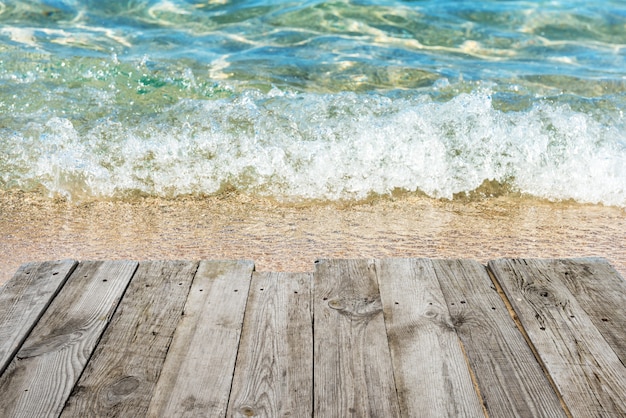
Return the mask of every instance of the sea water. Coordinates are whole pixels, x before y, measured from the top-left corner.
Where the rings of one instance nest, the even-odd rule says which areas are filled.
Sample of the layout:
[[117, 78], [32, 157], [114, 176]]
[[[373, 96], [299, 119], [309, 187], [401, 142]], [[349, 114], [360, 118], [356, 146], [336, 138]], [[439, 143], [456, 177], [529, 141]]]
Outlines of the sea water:
[[470, 194], [506, 193], [626, 207], [626, 1], [539, 0], [513, 1], [377, 0], [294, 1], [282, 0], [12, 0], [0, 2], [0, 189], [34, 191], [75, 200], [216, 195], [230, 190], [289, 201], [358, 200], [400, 191], [447, 199]]

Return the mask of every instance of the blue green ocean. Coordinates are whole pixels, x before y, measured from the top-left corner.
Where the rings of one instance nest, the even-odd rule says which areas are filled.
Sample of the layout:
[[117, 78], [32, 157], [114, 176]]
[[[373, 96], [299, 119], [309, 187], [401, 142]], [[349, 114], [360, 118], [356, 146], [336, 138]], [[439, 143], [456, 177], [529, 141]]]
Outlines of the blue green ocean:
[[294, 1], [284, 0], [10, 0], [0, 2], [0, 189], [41, 193], [70, 200], [123, 199], [144, 196], [163, 198], [210, 196], [232, 191], [290, 201], [353, 201], [399, 192], [448, 199], [470, 194], [498, 193], [626, 207], [626, 1], [536, 0], [515, 1], [377, 0]]

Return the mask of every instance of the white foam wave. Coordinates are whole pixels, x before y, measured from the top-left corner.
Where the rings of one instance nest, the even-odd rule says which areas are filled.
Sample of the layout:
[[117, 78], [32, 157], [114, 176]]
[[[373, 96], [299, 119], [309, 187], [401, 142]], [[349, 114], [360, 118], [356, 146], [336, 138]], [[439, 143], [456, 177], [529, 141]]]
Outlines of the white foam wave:
[[87, 129], [78, 129], [67, 119], [55, 117], [40, 125], [32, 124], [5, 142], [4, 187], [44, 187], [51, 193], [74, 199], [121, 196], [133, 193], [172, 197], [187, 194], [213, 194], [228, 186], [247, 192], [274, 196], [281, 199], [361, 199], [372, 193], [385, 194], [397, 189], [420, 191], [434, 197], [452, 198], [456, 193], [476, 190], [486, 179], [502, 182], [521, 192], [549, 199], [567, 199], [626, 207], [626, 137], [623, 119], [608, 125], [587, 114], [574, 111], [567, 106], [540, 102], [524, 112], [503, 112], [494, 108], [489, 92], [462, 94], [447, 102], [436, 102], [425, 96], [398, 98], [350, 93], [328, 95], [314, 94], [291, 94], [275, 91], [266, 94], [248, 92], [233, 98], [207, 101], [185, 100], [158, 115], [144, 117], [138, 124], [108, 119], [99, 121]]

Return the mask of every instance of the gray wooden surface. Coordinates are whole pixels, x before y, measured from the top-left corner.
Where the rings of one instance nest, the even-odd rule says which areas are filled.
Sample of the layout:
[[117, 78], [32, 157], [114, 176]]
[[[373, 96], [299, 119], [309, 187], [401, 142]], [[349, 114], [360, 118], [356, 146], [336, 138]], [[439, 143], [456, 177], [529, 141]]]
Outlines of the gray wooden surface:
[[313, 344], [311, 294], [311, 275], [307, 273], [254, 273], [247, 306], [242, 337], [239, 349], [227, 415], [241, 417], [256, 416], [279, 417], [285, 416], [302, 417], [311, 416], [313, 410], [312, 397]]
[[481, 401], [474, 387], [470, 371], [467, 366], [463, 350], [431, 260], [425, 259], [378, 260], [376, 265], [389, 344], [391, 351], [397, 391], [402, 416], [412, 417], [429, 415], [434, 417], [447, 416], [483, 416]]
[[317, 416], [490, 417], [527, 416], [626, 416], [626, 369], [624, 365], [626, 330], [626, 283], [605, 259], [592, 258], [548, 260], [507, 259], [491, 261], [487, 267], [470, 260], [392, 259], [370, 260], [319, 260], [311, 273], [256, 273], [251, 261], [106, 261], [28, 263], [0, 291], [0, 354], [5, 366], [0, 371], [0, 417], [150, 416], [155, 417], [203, 416]]
[[40, 263], [30, 263], [22, 265], [16, 273], [13, 280], [0, 288], [0, 337], [0, 374], [2, 374], [20, 346], [46, 310], [77, 264], [75, 261], [65, 260]]
[[137, 266], [137, 262], [108, 261], [106, 262], [84, 262], [77, 267], [59, 294], [53, 301], [15, 356], [0, 379], [0, 391], [2, 410], [1, 414], [6, 417], [27, 416], [38, 417], [59, 416], [70, 393], [88, 361], [103, 331], [114, 312]]
[[164, 262], [141, 263], [136, 274], [96, 350], [67, 403], [62, 415], [67, 416], [99, 417], [112, 416], [136, 417], [145, 415], [176, 327], [180, 319], [193, 277], [197, 268], [197, 262]]
[[[595, 316], [597, 299], [620, 299], [616, 294], [602, 298], [594, 297], [595, 291], [587, 297], [581, 296], [589, 290], [588, 281], [580, 274], [581, 267], [572, 268], [572, 262], [563, 263], [552, 260], [496, 260], [488, 264], [502, 286], [524, 329], [573, 416], [626, 416], [626, 368], [591, 318]], [[626, 295], [622, 293], [620, 306], [613, 307], [618, 318], [623, 316]], [[610, 284], [615, 282], [604, 277], [608, 292], [616, 290]], [[605, 312], [607, 318], [614, 318], [610, 312]], [[569, 287], [575, 288], [576, 298]]]
[[474, 373], [489, 416], [494, 417], [510, 417], [514, 416], [531, 417], [545, 416], [558, 417], [565, 416], [560, 404], [559, 399], [508, 312], [483, 266], [472, 260], [434, 260], [434, 268], [446, 300], [454, 328], [457, 332], [464, 348], [470, 366]]
[[399, 416], [399, 407], [393, 375], [392, 364], [383, 316], [375, 264], [373, 260], [321, 260], [316, 263], [313, 300], [314, 312], [314, 407], [317, 414], [329, 417], [352, 416], [366, 416], [389, 417]]
[[249, 261], [236, 261], [206, 262], [202, 261], [200, 265], [189, 294], [181, 320], [176, 331], [150, 406], [148, 415], [157, 417], [192, 417], [225, 416], [239, 343], [250, 282], [254, 265]]

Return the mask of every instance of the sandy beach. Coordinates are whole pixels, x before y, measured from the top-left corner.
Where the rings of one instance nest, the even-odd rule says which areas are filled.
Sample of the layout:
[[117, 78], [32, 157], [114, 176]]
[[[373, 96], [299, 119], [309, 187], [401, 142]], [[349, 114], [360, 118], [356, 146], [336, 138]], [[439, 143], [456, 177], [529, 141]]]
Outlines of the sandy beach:
[[482, 262], [501, 257], [566, 257], [599, 256], [607, 258], [622, 276], [626, 276], [626, 209], [566, 202], [553, 203], [530, 198], [498, 197], [473, 201], [464, 199], [448, 201], [413, 195], [380, 198], [358, 203], [320, 203], [292, 204], [238, 194], [229, 194], [213, 197], [175, 199], [138, 198], [132, 201], [96, 201], [79, 203], [55, 200], [32, 193], [1, 191], [0, 199], [0, 283], [5, 283], [24, 262], [69, 258], [78, 259], [253, 259], [258, 271], [312, 271], [314, 260], [321, 258], [410, 257], [469, 258]]

